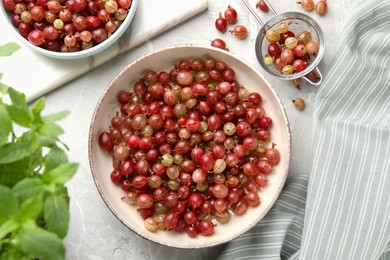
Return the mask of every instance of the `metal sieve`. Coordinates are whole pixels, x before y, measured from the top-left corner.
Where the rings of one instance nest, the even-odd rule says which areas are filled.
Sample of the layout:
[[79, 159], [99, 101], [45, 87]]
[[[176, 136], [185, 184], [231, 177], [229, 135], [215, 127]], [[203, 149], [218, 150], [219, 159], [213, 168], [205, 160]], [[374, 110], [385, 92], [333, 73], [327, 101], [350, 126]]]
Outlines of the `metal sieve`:
[[[286, 12], [277, 14], [270, 4], [265, 0], [269, 8], [274, 15], [264, 23], [252, 7], [247, 0], [242, 0], [246, 6], [254, 16], [259, 23], [262, 26], [257, 36], [255, 44], [255, 51], [257, 59], [264, 70], [271, 75], [279, 79], [286, 80], [293, 80], [299, 78], [303, 78], [311, 84], [314, 85], [320, 85], [322, 81], [322, 75], [317, 67], [323, 55], [325, 48], [325, 42], [322, 30], [316, 21], [308, 15], [298, 12]], [[281, 23], [285, 23], [289, 25], [289, 30], [295, 32], [307, 31], [311, 33], [312, 39], [319, 45], [318, 53], [314, 56], [314, 60], [311, 59], [306, 69], [300, 72], [296, 72], [292, 74], [282, 74], [280, 70], [276, 69], [274, 66], [265, 64], [264, 58], [268, 53], [268, 47], [269, 43], [266, 38], [265, 35], [267, 31], [272, 28], [276, 29]], [[316, 71], [318, 78], [315, 82], [306, 77], [307, 74], [313, 70]]]

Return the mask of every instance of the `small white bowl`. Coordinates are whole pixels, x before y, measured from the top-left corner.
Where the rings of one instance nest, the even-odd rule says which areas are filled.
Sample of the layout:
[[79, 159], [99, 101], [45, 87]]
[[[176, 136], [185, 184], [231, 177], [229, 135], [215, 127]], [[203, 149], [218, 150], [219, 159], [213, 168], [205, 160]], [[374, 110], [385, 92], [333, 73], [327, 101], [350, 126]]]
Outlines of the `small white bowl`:
[[18, 28], [13, 25], [11, 21], [11, 15], [12, 13], [6, 10], [3, 5], [0, 5], [1, 13], [0, 15], [4, 16], [8, 26], [17, 38], [24, 44], [29, 47], [36, 52], [49, 57], [60, 59], [74, 59], [85, 58], [94, 55], [103, 51], [113, 44], [120, 38], [130, 25], [136, 12], [138, 0], [132, 0], [132, 4], [125, 19], [115, 32], [103, 42], [88, 49], [75, 52], [59, 52], [47, 50], [41, 47], [32, 44], [25, 38], [19, 33]]
[[[145, 55], [126, 66], [111, 82], [102, 94], [97, 104], [91, 121], [88, 147], [91, 172], [98, 190], [104, 201], [113, 214], [128, 228], [146, 239], [168, 246], [179, 248], [201, 248], [213, 246], [230, 241], [251, 228], [266, 215], [278, 197], [284, 185], [288, 172], [290, 157], [290, 129], [286, 114], [278, 95], [262, 75], [249, 65], [226, 51], [208, 46], [188, 44], [184, 45], [178, 45], [158, 50]], [[274, 170], [268, 176], [268, 184], [259, 192], [261, 199], [261, 204], [256, 207], [249, 207], [246, 213], [241, 216], [232, 216], [228, 223], [224, 224], [218, 223], [214, 234], [210, 236], [204, 236], [200, 235], [196, 238], [190, 238], [185, 232], [181, 233], [170, 231], [159, 230], [155, 232], [149, 232], [144, 227], [143, 220], [137, 212], [136, 206], [130, 205], [120, 199], [126, 193], [109, 179], [112, 169], [112, 156], [100, 148], [98, 142], [98, 135], [107, 128], [107, 124], [115, 113], [120, 107], [117, 100], [117, 94], [122, 90], [131, 91], [134, 82], [143, 77], [146, 71], [151, 69], [157, 71], [169, 71], [181, 59], [205, 58], [208, 54], [218, 60], [222, 60], [235, 70], [237, 80], [249, 90], [259, 92], [263, 99], [263, 105], [267, 114], [274, 120], [271, 130], [272, 142], [276, 144], [281, 154], [281, 161], [274, 166]]]

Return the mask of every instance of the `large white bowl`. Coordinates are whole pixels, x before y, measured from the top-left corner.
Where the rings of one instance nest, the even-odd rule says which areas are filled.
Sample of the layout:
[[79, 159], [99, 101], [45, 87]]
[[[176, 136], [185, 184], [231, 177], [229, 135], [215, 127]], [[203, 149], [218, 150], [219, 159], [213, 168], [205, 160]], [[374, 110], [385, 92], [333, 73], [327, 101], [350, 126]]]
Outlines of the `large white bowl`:
[[[127, 66], [115, 77], [102, 94], [92, 117], [89, 135], [89, 157], [92, 174], [98, 190], [104, 201], [113, 214], [129, 229], [149, 240], [165, 245], [180, 248], [197, 248], [208, 247], [227, 242], [238, 236], [251, 228], [266, 215], [278, 197], [284, 185], [288, 172], [290, 157], [290, 130], [285, 111], [278, 96], [274, 90], [261, 74], [249, 65], [226, 51], [211, 47], [210, 46], [192, 45], [179, 45], [166, 48], [149, 53], [134, 61]], [[110, 181], [110, 174], [112, 170], [112, 157], [105, 152], [99, 147], [98, 140], [99, 133], [107, 129], [107, 124], [118, 109], [117, 95], [122, 89], [131, 90], [135, 81], [141, 78], [147, 70], [152, 69], [158, 72], [163, 70], [168, 71], [182, 58], [192, 59], [199, 57], [204, 57], [208, 55], [224, 61], [235, 70], [237, 80], [251, 91], [259, 92], [263, 99], [263, 105], [267, 113], [273, 120], [271, 134], [273, 143], [276, 143], [281, 155], [281, 159], [269, 176], [268, 185], [260, 191], [261, 203], [258, 207], [250, 208], [243, 216], [233, 216], [227, 224], [218, 223], [214, 235], [206, 237], [199, 235], [196, 239], [191, 238], [185, 233], [179, 233], [172, 231], [149, 232], [144, 227], [143, 220], [137, 212], [136, 207], [121, 201], [124, 191]]]
[[126, 18], [114, 33], [108, 38], [104, 41], [99, 44], [92, 47], [88, 49], [75, 52], [58, 52], [47, 50], [38, 46], [32, 44], [25, 38], [19, 33], [18, 29], [12, 24], [11, 19], [11, 12], [5, 10], [4, 6], [0, 5], [1, 14], [0, 15], [4, 16], [6, 21], [9, 28], [20, 41], [27, 46], [38, 53], [42, 54], [49, 57], [61, 59], [74, 59], [85, 58], [94, 55], [103, 51], [116, 42], [123, 34], [127, 30], [131, 23], [136, 12], [138, 0], [132, 0], [132, 4], [130, 8]]

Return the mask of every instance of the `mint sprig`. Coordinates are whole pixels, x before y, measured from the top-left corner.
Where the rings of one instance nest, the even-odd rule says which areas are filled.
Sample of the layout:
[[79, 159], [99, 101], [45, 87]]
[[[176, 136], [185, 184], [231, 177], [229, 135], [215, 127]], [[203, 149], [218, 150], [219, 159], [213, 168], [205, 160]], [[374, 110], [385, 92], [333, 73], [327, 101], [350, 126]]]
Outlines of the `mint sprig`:
[[[0, 82], [0, 259], [65, 259], [65, 251], [63, 240], [67, 233], [69, 225], [69, 197], [65, 184], [77, 172], [78, 164], [69, 162], [65, 151], [67, 147], [58, 138], [64, 132], [57, 122], [67, 116], [70, 112], [66, 111], [44, 116], [41, 114], [45, 107], [45, 101], [44, 97], [37, 99], [31, 106], [27, 102], [24, 94]], [[16, 43], [8, 43], [0, 47], [0, 57], [8, 56], [20, 48]]]

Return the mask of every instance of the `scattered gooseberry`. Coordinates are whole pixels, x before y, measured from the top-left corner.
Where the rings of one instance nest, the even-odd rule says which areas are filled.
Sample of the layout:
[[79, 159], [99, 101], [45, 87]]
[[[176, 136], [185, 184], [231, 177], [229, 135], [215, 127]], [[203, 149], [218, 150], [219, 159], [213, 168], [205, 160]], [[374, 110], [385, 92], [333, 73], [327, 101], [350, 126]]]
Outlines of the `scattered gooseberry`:
[[245, 39], [247, 37], [248, 33], [248, 31], [246, 27], [242, 25], [238, 25], [233, 28], [235, 29], [228, 31], [237, 38], [240, 39]]
[[317, 2], [315, 6], [316, 13], [321, 16], [325, 15], [325, 14], [327, 11], [327, 4], [326, 0], [321, 0]]
[[312, 0], [301, 0], [297, 2], [297, 3], [301, 5], [302, 8], [306, 11], [312, 11], [314, 8], [314, 1]]
[[297, 109], [299, 110], [303, 110], [305, 106], [305, 103], [303, 98], [295, 98], [297, 99], [293, 99], [292, 102]]
[[226, 31], [228, 23], [226, 19], [224, 17], [223, 18], [221, 13], [219, 13], [219, 17], [217, 18], [215, 22], [215, 26], [218, 31], [222, 32], [222, 33]]
[[224, 13], [224, 16], [228, 24], [233, 24], [237, 22], [238, 15], [236, 10], [232, 7], [229, 4], [228, 6]]
[[269, 7], [268, 6], [265, 2], [264, 0], [259, 0], [257, 4], [256, 3], [256, 8], [257, 8], [264, 12], [268, 12], [269, 11]]
[[229, 50], [227, 48], [226, 42], [223, 40], [219, 38], [215, 39], [211, 41], [211, 46], [221, 49], [225, 50]]

